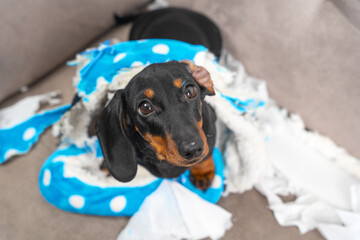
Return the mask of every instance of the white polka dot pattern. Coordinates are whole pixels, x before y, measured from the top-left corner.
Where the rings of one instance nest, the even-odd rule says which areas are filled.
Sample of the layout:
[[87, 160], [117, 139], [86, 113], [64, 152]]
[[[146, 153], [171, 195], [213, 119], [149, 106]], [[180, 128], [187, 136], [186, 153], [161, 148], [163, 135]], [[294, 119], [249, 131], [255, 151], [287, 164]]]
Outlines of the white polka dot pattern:
[[51, 182], [51, 174], [50, 170], [46, 169], [44, 172], [43, 179], [43, 185], [45, 186], [49, 186]]
[[36, 133], [36, 129], [34, 128], [29, 128], [24, 132], [23, 137], [23, 138], [26, 142], [27, 141], [34, 137]]
[[110, 207], [113, 212], [120, 212], [125, 208], [126, 204], [126, 202], [127, 202], [125, 197], [123, 196], [118, 196], [114, 198], [113, 198], [110, 203]]
[[120, 53], [116, 55], [113, 60], [113, 63], [117, 63], [118, 62], [124, 58], [126, 57], [126, 53]]
[[136, 61], [132, 63], [131, 67], [138, 67], [143, 66], [143, 63], [139, 61]]
[[170, 49], [169, 48], [167, 45], [163, 44], [159, 44], [155, 45], [152, 49], [153, 52], [159, 54], [164, 54], [164, 55], [168, 54]]
[[75, 208], [78, 209], [79, 209], [83, 208], [85, 204], [85, 200], [84, 197], [83, 197], [79, 195], [72, 195], [71, 197], [70, 195], [69, 201], [70, 205]]

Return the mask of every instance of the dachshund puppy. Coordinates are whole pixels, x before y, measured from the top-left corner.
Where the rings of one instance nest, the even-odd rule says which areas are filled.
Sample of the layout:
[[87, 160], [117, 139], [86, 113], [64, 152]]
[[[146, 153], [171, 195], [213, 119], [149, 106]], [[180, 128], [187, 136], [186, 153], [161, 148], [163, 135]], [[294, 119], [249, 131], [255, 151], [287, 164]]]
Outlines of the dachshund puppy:
[[129, 182], [135, 177], [137, 170], [137, 164], [140, 164], [149, 170], [153, 175], [163, 178], [174, 178], [180, 176], [185, 170], [190, 169], [192, 183], [201, 190], [206, 190], [211, 184], [215, 171], [212, 155], [216, 136], [215, 122], [216, 118], [215, 111], [204, 101], [205, 95], [215, 95], [212, 81], [208, 72], [205, 68], [196, 66], [189, 61], [169, 62], [149, 65], [131, 79], [125, 89], [117, 90], [111, 100], [105, 108], [96, 125], [96, 131], [103, 153], [106, 165], [113, 177], [122, 182]]

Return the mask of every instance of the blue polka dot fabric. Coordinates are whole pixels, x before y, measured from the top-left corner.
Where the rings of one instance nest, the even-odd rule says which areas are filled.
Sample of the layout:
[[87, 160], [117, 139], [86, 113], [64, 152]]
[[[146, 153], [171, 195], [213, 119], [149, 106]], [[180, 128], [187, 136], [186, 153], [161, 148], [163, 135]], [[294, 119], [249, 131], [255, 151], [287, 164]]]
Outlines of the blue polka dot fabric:
[[60, 118], [66, 111], [70, 109], [70, 105], [66, 105], [55, 109], [46, 111], [36, 114], [23, 122], [12, 127], [0, 129], [0, 164], [8, 160], [12, 157], [17, 155], [21, 155], [29, 151], [32, 146], [36, 143], [39, 137], [43, 132], [46, 128], [57, 122]]
[[161, 179], [157, 179], [143, 186], [129, 187], [115, 187], [91, 185], [83, 181], [75, 175], [71, 177], [67, 177], [65, 171], [66, 164], [70, 164], [65, 161], [72, 156], [72, 160], [79, 158], [80, 156], [88, 154], [90, 150], [83, 148], [78, 148], [74, 145], [56, 150], [46, 161], [41, 170], [39, 177], [39, 181], [40, 191], [47, 201], [59, 208], [66, 211], [87, 214], [109, 216], [131, 216], [136, 212], [145, 198], [159, 186]]
[[[71, 161], [82, 155], [89, 154], [89, 150], [84, 148], [78, 148], [73, 145], [55, 151], [46, 161], [41, 170], [39, 177], [39, 184], [41, 193], [47, 201], [59, 208], [66, 211], [85, 214], [109, 216], [132, 216], [139, 208], [146, 197], [154, 191], [160, 184], [163, 179], [157, 178], [145, 185], [133, 186], [98, 186], [95, 184], [88, 184], [75, 175], [71, 177], [66, 176], [66, 164], [71, 164], [67, 159], [72, 158]], [[190, 182], [189, 175], [189, 170], [173, 181], [177, 181], [203, 198], [213, 203], [217, 202], [221, 196], [223, 189], [223, 182], [224, 178], [223, 171], [223, 161], [219, 150], [214, 149], [214, 161], [216, 168], [215, 177], [212, 185], [208, 190], [204, 192], [198, 189]], [[72, 166], [74, 171], [76, 172], [76, 167]], [[84, 174], [79, 171], [79, 175]], [[80, 165], [77, 170], [80, 170]]]

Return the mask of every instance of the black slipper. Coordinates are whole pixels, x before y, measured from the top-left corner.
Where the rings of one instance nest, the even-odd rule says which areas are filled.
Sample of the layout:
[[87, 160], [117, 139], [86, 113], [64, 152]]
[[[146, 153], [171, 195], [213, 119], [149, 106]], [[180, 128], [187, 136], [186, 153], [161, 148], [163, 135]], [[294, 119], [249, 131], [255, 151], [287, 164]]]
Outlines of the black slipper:
[[220, 57], [222, 45], [222, 40], [220, 31], [213, 21], [205, 16], [196, 12], [180, 8], [164, 8], [139, 15], [134, 22], [130, 33], [129, 40], [136, 40], [153, 38], [164, 39], [173, 39], [182, 41], [197, 45], [202, 45], [208, 48], [216, 57]]

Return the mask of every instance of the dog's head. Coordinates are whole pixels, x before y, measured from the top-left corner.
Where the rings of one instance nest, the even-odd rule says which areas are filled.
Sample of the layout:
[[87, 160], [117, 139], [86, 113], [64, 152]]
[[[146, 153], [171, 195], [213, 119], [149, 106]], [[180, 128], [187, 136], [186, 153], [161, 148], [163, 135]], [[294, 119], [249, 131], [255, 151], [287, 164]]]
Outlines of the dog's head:
[[203, 159], [209, 152], [209, 148], [205, 134], [202, 128], [203, 123], [202, 108], [203, 101], [206, 95], [214, 95], [213, 83], [207, 70], [188, 61], [177, 62], [173, 61], [165, 63], [151, 64], [133, 77], [125, 89], [118, 90], [104, 110], [102, 117], [98, 122], [96, 129], [107, 167], [113, 176], [120, 181], [125, 182], [132, 180], [136, 176], [137, 166], [137, 159], [132, 136], [137, 133], [146, 141], [155, 153], [157, 158], [175, 166], [190, 167]]

